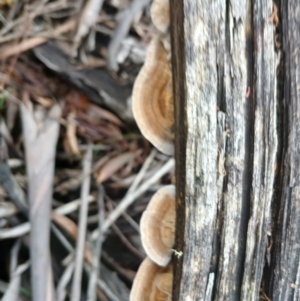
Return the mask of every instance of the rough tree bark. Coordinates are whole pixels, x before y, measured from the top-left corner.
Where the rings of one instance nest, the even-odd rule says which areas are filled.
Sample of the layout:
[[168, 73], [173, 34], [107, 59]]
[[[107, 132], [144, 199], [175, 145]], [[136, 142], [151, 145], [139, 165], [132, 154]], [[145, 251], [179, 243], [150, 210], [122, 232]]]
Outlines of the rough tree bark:
[[171, 27], [173, 87], [175, 106], [177, 214], [176, 250], [184, 252], [181, 258], [174, 257], [175, 274], [172, 300], [192, 301], [197, 300], [237, 300], [300, 300], [300, 100], [300, 4], [299, 0], [277, 1], [275, 6], [271, 0], [179, 0], [171, 2]]

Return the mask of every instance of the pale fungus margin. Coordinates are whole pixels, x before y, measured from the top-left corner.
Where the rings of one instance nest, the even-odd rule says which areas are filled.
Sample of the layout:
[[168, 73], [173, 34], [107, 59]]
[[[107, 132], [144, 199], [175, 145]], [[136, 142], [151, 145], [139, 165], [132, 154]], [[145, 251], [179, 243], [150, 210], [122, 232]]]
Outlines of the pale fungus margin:
[[156, 300], [165, 301], [171, 301], [172, 297], [173, 270], [171, 264], [166, 267], [161, 267], [152, 262], [149, 258], [145, 258], [140, 267], [138, 271], [134, 280], [130, 295], [130, 301], [158, 301]]
[[152, 21], [155, 26], [160, 32], [165, 33], [169, 30], [170, 21], [170, 17], [169, 0], [154, 0], [151, 7], [151, 15]]
[[144, 137], [148, 140], [160, 151], [168, 155], [174, 155], [174, 135], [173, 131], [174, 117], [172, 90], [172, 80], [170, 64], [168, 60], [168, 53], [164, 47], [159, 37], [154, 37], [149, 45], [145, 62], [134, 84], [132, 96], [132, 104], [133, 114], [139, 128]]
[[140, 223], [141, 236], [142, 244], [146, 253], [152, 261], [161, 266], [166, 266], [170, 261], [172, 253], [172, 247], [174, 246], [175, 232], [175, 221], [176, 217], [175, 206], [175, 185], [168, 185], [161, 188], [154, 194], [142, 216]]
[[[153, 23], [160, 32], [149, 44], [145, 62], [138, 75], [133, 88], [132, 99], [133, 115], [142, 134], [147, 139], [162, 153], [172, 156], [174, 152], [174, 110], [172, 86], [172, 77], [170, 61], [169, 27], [170, 23], [169, 0], [154, 0], [151, 7], [151, 16]], [[147, 256], [140, 266], [133, 283], [130, 295], [130, 301], [172, 301], [173, 269], [170, 262], [173, 252], [179, 260], [183, 254], [179, 251], [174, 250], [176, 214], [175, 203], [175, 185], [168, 185], [161, 188], [154, 194], [141, 218], [140, 225], [142, 244]]]

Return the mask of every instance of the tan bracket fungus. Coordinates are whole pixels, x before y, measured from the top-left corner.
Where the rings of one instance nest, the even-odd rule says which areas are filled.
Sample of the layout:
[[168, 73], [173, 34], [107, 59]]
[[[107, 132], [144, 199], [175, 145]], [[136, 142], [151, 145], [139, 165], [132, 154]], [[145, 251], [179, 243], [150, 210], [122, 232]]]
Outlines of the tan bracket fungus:
[[172, 266], [170, 265], [164, 268], [158, 266], [154, 263], [147, 257], [141, 264], [133, 283], [130, 295], [130, 301], [172, 301], [172, 291], [173, 273]]
[[175, 232], [176, 211], [175, 210], [175, 185], [168, 185], [161, 188], [154, 194], [142, 216], [140, 223], [141, 236], [142, 244], [148, 257], [157, 264], [161, 266], [166, 266], [170, 261], [172, 253], [172, 248], [174, 244]]
[[170, 23], [170, 17], [169, 0], [154, 0], [151, 6], [151, 10], [150, 14], [151, 14], [152, 21], [155, 26], [160, 32], [165, 33], [168, 31]]
[[[168, 33], [170, 24], [169, 7], [169, 0], [153, 0], [151, 8], [151, 16], [154, 24], [160, 32], [159, 36], [154, 37], [149, 45], [145, 62], [134, 84], [132, 96], [132, 102], [133, 114], [143, 136], [147, 139], [159, 150], [168, 155], [174, 155], [174, 110], [172, 90], [172, 79], [170, 61], [170, 38]], [[175, 185], [168, 185], [160, 189], [154, 194], [141, 218], [140, 225], [142, 244], [148, 256], [141, 264], [134, 280], [130, 295], [130, 301], [172, 301], [172, 295], [173, 271], [170, 261], [172, 252], [176, 252], [182, 256], [182, 252], [178, 252], [172, 249], [175, 237], [175, 223], [176, 219], [175, 202]]]
[[174, 119], [174, 115], [172, 91], [172, 81], [170, 64], [168, 60], [168, 54], [159, 38], [155, 36], [152, 40], [148, 48], [147, 54], [144, 66], [142, 67], [133, 87], [132, 100], [133, 114], [143, 136], [151, 142], [160, 151], [168, 155], [173, 155], [174, 151], [174, 145], [173, 141], [174, 135], [173, 131]]

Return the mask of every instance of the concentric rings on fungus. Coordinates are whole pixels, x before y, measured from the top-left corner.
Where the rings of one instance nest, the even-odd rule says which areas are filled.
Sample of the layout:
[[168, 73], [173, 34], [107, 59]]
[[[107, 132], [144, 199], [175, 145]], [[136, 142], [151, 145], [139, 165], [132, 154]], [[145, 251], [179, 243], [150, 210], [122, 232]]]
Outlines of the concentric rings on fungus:
[[172, 253], [172, 248], [174, 244], [176, 212], [175, 211], [175, 185], [167, 185], [158, 190], [153, 196], [142, 216], [140, 223], [141, 236], [142, 244], [148, 257], [157, 264], [161, 266], [166, 266], [170, 261]]
[[170, 17], [169, 0], [154, 0], [151, 7], [151, 12], [150, 12], [152, 20], [152, 21], [155, 26], [160, 32], [165, 33], [168, 31], [170, 23]]
[[130, 295], [130, 301], [172, 301], [172, 289], [173, 273], [172, 266], [170, 265], [164, 268], [158, 266], [154, 263], [147, 257], [141, 264], [134, 280]]
[[134, 117], [144, 137], [150, 141], [158, 150], [168, 155], [173, 155], [174, 151], [174, 135], [173, 131], [174, 119], [174, 113], [172, 91], [172, 81], [170, 65], [167, 56], [168, 54], [159, 38], [155, 36], [149, 45], [146, 60], [144, 66], [142, 67], [133, 87], [132, 100], [132, 105]]

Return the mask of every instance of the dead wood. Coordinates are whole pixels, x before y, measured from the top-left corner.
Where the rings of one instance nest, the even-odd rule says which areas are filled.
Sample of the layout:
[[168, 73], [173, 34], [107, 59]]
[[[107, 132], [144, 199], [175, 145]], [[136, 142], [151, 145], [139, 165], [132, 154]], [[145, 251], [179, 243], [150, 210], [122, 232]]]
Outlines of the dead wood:
[[[183, 252], [183, 257], [175, 259], [174, 300], [299, 300], [299, 252], [296, 241], [300, 231], [299, 188], [299, 117], [299, 52], [296, 47], [300, 31], [298, 22], [300, 7], [298, 1], [279, 2], [279, 9], [270, 1], [205, 1], [181, 0], [171, 4], [171, 27], [174, 94], [175, 100], [176, 140], [177, 230], [176, 249]], [[281, 31], [283, 35], [283, 46], [281, 51], [278, 35]], [[285, 56], [283, 61], [282, 49]]]

